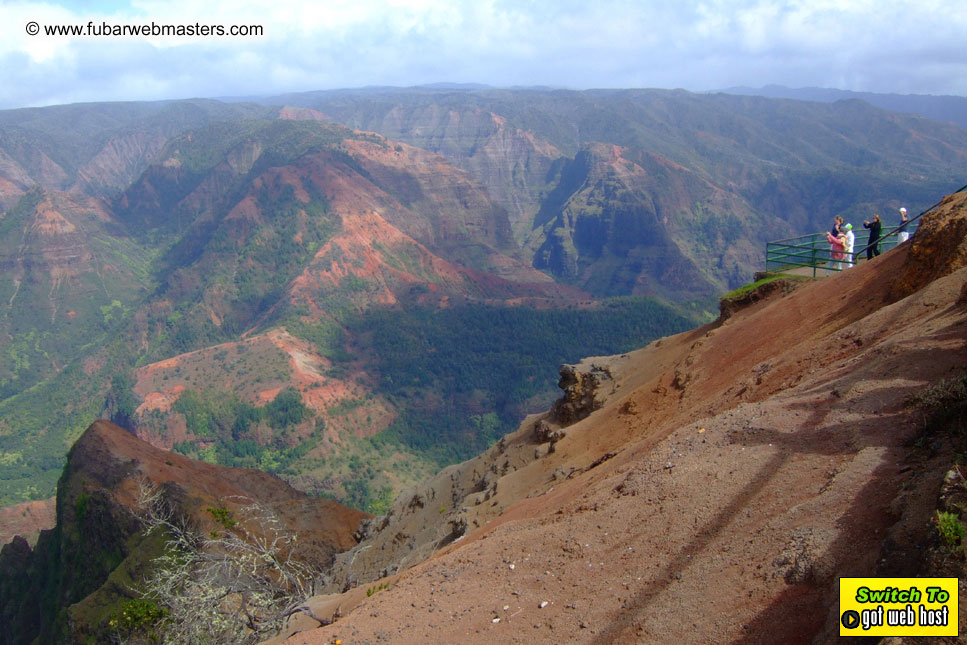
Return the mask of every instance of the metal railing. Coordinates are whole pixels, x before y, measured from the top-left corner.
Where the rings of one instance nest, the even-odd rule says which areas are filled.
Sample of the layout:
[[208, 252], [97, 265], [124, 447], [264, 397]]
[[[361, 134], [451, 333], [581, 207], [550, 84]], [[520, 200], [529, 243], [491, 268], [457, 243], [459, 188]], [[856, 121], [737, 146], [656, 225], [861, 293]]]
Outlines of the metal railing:
[[[869, 247], [869, 230], [862, 228], [854, 228], [855, 242], [852, 254], [844, 254], [843, 260], [833, 260], [833, 252], [824, 233], [819, 233], [790, 238], [767, 243], [766, 256], [766, 272], [784, 272], [801, 268], [811, 268], [813, 277], [816, 277], [818, 268], [824, 268], [827, 274], [831, 271], [840, 271], [865, 258]], [[902, 225], [890, 228], [885, 226], [877, 243], [881, 253], [893, 248], [898, 242], [898, 232]], [[908, 220], [904, 228], [912, 237], [918, 229], [920, 218], [938, 207], [941, 201]], [[954, 193], [958, 193], [967, 190], [966, 184]]]
[[[866, 251], [869, 246], [869, 230], [862, 229], [858, 232], [854, 229], [855, 240], [852, 254], [844, 254], [844, 260], [834, 260], [832, 250], [825, 233], [819, 233], [790, 238], [767, 243], [766, 256], [766, 272], [780, 272], [806, 267], [812, 268], [814, 278], [818, 269], [824, 268], [828, 271], [839, 271], [866, 257]], [[896, 228], [879, 238], [879, 248], [881, 252], [891, 249], [898, 243]], [[907, 231], [913, 236], [918, 226], [919, 221], [908, 225]]]

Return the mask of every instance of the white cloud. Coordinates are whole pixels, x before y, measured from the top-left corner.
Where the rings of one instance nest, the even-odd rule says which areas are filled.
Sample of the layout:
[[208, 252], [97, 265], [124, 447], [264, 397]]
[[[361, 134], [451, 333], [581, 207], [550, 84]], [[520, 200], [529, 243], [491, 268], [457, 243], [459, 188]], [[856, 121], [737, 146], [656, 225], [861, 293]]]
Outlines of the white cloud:
[[[494, 85], [533, 84], [581, 87], [679, 87], [700, 90], [739, 85], [815, 85], [859, 90], [967, 94], [967, 62], [961, 52], [967, 11], [932, 0], [877, 2], [866, 0], [697, 0], [512, 1], [504, 0], [327, 0], [315, 4], [291, 0], [189, 1], [133, 0], [127, 5], [117, 0], [64, 5], [32, 2], [4, 3], [0, 0], [0, 107], [75, 101], [269, 94], [290, 91], [383, 84], [408, 85], [445, 80], [488, 83]], [[264, 37], [154, 37], [150, 38], [27, 36], [24, 25], [32, 19], [42, 26], [61, 24], [180, 24], [261, 25]]]

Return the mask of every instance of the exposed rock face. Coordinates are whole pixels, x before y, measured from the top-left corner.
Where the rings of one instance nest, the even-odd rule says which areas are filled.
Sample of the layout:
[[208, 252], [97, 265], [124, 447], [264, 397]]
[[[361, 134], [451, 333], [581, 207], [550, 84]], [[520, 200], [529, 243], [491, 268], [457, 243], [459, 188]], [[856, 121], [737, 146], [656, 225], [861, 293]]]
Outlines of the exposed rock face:
[[519, 469], [547, 454], [546, 449], [541, 450], [534, 426], [538, 421], [536, 417], [528, 420], [521, 430], [503, 439], [485, 453], [464, 463], [447, 467], [430, 480], [400, 495], [385, 515], [363, 521], [356, 536], [361, 543], [351, 550], [337, 556], [325, 591], [338, 593], [379, 578], [395, 574], [428, 558], [437, 550], [451, 544], [498, 515], [507, 506], [496, 499], [499, 483]]
[[[701, 96], [682, 91], [645, 90], [576, 92], [517, 90], [450, 91], [423, 89], [321, 93], [285, 97], [304, 106], [319, 109], [335, 121], [437, 152], [473, 175], [508, 212], [516, 239], [535, 266], [597, 295], [658, 294], [674, 299], [687, 289], [710, 295], [743, 285], [760, 265], [763, 242], [825, 228], [833, 216], [896, 209], [895, 201], [923, 203], [960, 178], [952, 171], [967, 158], [967, 139], [954, 125], [895, 115], [852, 100], [823, 106], [721, 94]], [[929, 179], [916, 188], [906, 182], [910, 172]], [[849, 175], [865, 177], [866, 186], [844, 179]], [[868, 137], [871, 126], [891, 136]], [[870, 174], [869, 159], [878, 159], [877, 172]]]
[[330, 500], [309, 498], [275, 477], [259, 471], [212, 466], [154, 448], [114, 424], [98, 420], [75, 442], [58, 488], [56, 528], [42, 533], [34, 550], [22, 539], [17, 539], [0, 553], [0, 571], [20, 573], [15, 579], [4, 575], [0, 584], [0, 643], [53, 642], [87, 638], [105, 639], [105, 611], [120, 598], [129, 597], [133, 590], [106, 581], [119, 567], [135, 587], [151, 557], [158, 553], [158, 539], [145, 539], [135, 513], [141, 481], [164, 486], [178, 509], [204, 532], [216, 527], [210, 508], [223, 508], [234, 513], [254, 501], [273, 511], [298, 538], [298, 558], [325, 568], [336, 553], [356, 544], [351, 534], [366, 514], [342, 506]]
[[[279, 122], [257, 128], [251, 139], [219, 141], [226, 151], [206, 168], [194, 161], [206, 143], [184, 139], [170, 145], [161, 161], [151, 166], [119, 200], [120, 215], [131, 226], [185, 235], [174, 251], [185, 265], [171, 281], [173, 297], [204, 282], [210, 268], [238, 264], [240, 251], [270, 236], [297, 238], [305, 251], [311, 237], [318, 247], [305, 260], [302, 275], [291, 275], [288, 298], [314, 306], [330, 295], [359, 306], [394, 303], [418, 285], [429, 286], [442, 294], [491, 298], [577, 293], [573, 288], [556, 285], [548, 277], [514, 256], [515, 245], [506, 211], [489, 198], [482, 185], [438, 155], [374, 135], [355, 132], [334, 125]], [[214, 321], [231, 320], [237, 327], [248, 328], [253, 322], [231, 299], [232, 293], [206, 295]], [[284, 137], [299, 133], [307, 128], [318, 141], [293, 155]], [[263, 262], [251, 261], [235, 271], [261, 270]]]
[[[614, 375], [626, 357], [601, 357], [562, 367], [560, 385], [565, 395], [556, 402], [552, 413], [530, 416], [516, 432], [506, 436], [483, 454], [466, 462], [448, 467], [423, 484], [400, 495], [386, 515], [363, 521], [357, 534], [360, 544], [351, 550], [337, 556], [327, 591], [339, 592], [381, 577], [395, 574], [429, 557], [433, 552], [454, 542], [498, 516], [506, 507], [506, 500], [519, 499], [533, 482], [520, 483], [517, 473], [522, 469], [539, 467], [568, 434], [560, 427], [584, 418], [600, 407], [617, 390]], [[602, 463], [603, 459], [596, 463], [556, 468], [549, 481], [561, 480]]]
[[609, 367], [596, 365], [591, 358], [586, 360], [577, 365], [562, 365], [560, 369], [561, 377], [557, 386], [564, 391], [564, 396], [555, 402], [551, 411], [551, 416], [564, 426], [570, 425], [584, 418], [601, 407], [610, 394], [614, 393], [614, 383]]
[[[682, 294], [710, 294], [716, 290], [694, 258], [702, 257], [695, 249], [697, 227], [693, 211], [696, 204], [724, 201], [719, 207], [742, 213], [744, 208], [737, 200], [726, 196], [694, 172], [653, 153], [634, 154], [618, 146], [595, 144], [582, 149], [562, 170], [561, 181], [543, 204], [535, 222], [536, 234], [529, 243], [535, 248], [534, 265], [593, 292], [612, 295], [657, 293], [674, 299]], [[734, 219], [736, 230], [712, 231], [713, 236], [738, 237], [742, 227], [740, 219]]]
[[351, 103], [346, 105], [331, 105], [331, 112], [338, 120], [360, 130], [377, 131], [388, 138], [440, 154], [455, 166], [468, 172], [485, 187], [489, 196], [505, 209], [515, 237], [520, 244], [526, 239], [532, 226], [533, 213], [537, 211], [555, 163], [563, 155], [556, 147], [533, 133], [509, 123], [505, 117], [473, 105], [409, 105], [387, 106], [384, 111], [368, 110], [363, 113], [353, 112]]

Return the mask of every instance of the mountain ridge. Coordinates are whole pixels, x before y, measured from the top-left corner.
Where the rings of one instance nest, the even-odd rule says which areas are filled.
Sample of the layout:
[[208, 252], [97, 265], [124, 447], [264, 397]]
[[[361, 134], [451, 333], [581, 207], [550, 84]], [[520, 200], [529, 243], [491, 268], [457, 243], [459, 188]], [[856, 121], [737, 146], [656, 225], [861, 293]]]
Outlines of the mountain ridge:
[[945, 95], [926, 95], [862, 92], [829, 88], [806, 87], [800, 88], [792, 88], [776, 85], [769, 85], [760, 88], [742, 87], [735, 87], [719, 90], [723, 93], [753, 95], [777, 98], [784, 98], [822, 102], [834, 102], [840, 100], [858, 99], [878, 107], [896, 112], [915, 113], [934, 120], [952, 122], [967, 128], [967, 98], [961, 96]]

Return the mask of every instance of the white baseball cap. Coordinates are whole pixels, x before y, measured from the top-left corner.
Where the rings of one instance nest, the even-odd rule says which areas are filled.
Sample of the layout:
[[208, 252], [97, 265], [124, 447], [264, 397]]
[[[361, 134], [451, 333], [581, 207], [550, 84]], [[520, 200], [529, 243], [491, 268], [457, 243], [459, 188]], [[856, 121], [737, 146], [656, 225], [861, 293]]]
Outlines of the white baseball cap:
[[898, 210], [902, 213], [906, 213], [907, 211], [908, 210], [904, 207], [902, 207]]

